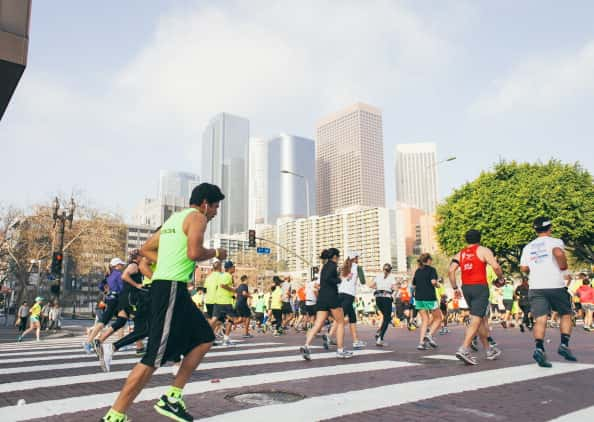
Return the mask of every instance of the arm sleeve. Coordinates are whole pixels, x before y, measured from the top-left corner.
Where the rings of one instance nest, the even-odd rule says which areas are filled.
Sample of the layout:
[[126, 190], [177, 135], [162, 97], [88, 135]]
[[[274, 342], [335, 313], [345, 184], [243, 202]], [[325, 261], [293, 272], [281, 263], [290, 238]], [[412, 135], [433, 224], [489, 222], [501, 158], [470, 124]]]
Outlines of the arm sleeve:
[[359, 280], [361, 284], [366, 284], [365, 276], [364, 271], [362, 267], [363, 266], [358, 265], [358, 268], [357, 268]]
[[523, 266], [529, 266], [529, 264], [527, 254], [527, 247], [523, 247], [525, 248], [523, 249], [520, 261], [520, 265]]

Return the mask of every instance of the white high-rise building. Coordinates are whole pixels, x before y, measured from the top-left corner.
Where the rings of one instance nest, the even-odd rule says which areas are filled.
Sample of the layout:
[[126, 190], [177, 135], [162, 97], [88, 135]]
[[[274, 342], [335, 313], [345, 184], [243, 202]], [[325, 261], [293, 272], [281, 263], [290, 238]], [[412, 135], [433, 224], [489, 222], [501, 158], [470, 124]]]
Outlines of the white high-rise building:
[[307, 217], [315, 213], [316, 196], [315, 189], [315, 142], [310, 139], [286, 134], [282, 134], [269, 140], [268, 145], [267, 209], [265, 224], [276, 224], [277, 218], [287, 218], [291, 219]]
[[436, 145], [433, 143], [417, 143], [415, 144], [400, 144], [396, 145], [395, 169], [396, 181], [396, 198], [397, 202], [406, 204], [411, 207], [420, 209], [429, 214], [434, 214], [438, 200], [438, 182], [437, 178]]
[[354, 206], [385, 207], [383, 138], [381, 110], [369, 105], [358, 103], [323, 119], [318, 123], [316, 133], [316, 157], [317, 209], [320, 216], [330, 214], [347, 207]]
[[202, 168], [201, 181], [211, 183], [220, 187], [226, 198], [222, 203], [217, 217], [208, 225], [207, 237], [211, 237], [215, 234], [229, 234], [241, 232], [247, 230], [248, 220], [248, 202], [249, 130], [249, 120], [226, 113], [222, 113], [213, 117], [203, 132], [202, 147]]
[[249, 228], [254, 228], [258, 224], [264, 224], [266, 217], [268, 193], [268, 158], [267, 139], [255, 138], [250, 138], [249, 145], [249, 199], [248, 222]]
[[160, 171], [159, 192], [159, 200], [164, 204], [172, 204], [185, 203], [186, 206], [189, 205], [189, 199], [192, 191], [200, 182], [199, 176], [194, 173], [162, 170]]

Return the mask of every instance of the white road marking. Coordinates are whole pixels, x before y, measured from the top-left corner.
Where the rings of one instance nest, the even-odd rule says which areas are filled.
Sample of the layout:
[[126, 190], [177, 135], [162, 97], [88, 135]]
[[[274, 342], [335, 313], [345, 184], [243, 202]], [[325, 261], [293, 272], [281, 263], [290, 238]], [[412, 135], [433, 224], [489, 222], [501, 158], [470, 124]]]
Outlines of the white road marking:
[[551, 420], [550, 422], [571, 422], [588, 421], [592, 421], [594, 418], [594, 406], [584, 408], [577, 411], [566, 414], [557, 418]]
[[[22, 367], [0, 368], [0, 375], [17, 374], [32, 372], [39, 372], [41, 377], [46, 376], [42, 372], [58, 370], [91, 367], [99, 367], [97, 359], [91, 362], [81, 362], [44, 365], [39, 365]], [[225, 357], [261, 353], [270, 353], [292, 351], [298, 354], [298, 347], [294, 346], [284, 346], [282, 347], [274, 347], [258, 349], [240, 350], [234, 350], [222, 352], [209, 352], [205, 358], [221, 357]], [[117, 359], [117, 353], [112, 365], [134, 364], [139, 362], [141, 358]], [[311, 346], [312, 349], [318, 349], [322, 346]], [[234, 349], [233, 345], [230, 349]]]
[[[20, 363], [59, 360], [89, 359], [89, 358], [97, 360], [95, 353], [87, 354], [83, 352], [78, 351], [74, 353], [70, 352], [63, 352], [65, 353], [71, 353], [66, 356], [43, 356], [43, 354], [54, 353], [49, 351], [41, 352], [34, 352], [38, 354], [34, 357], [26, 357], [24, 358], [16, 357], [5, 359], [0, 359], [0, 364]], [[232, 347], [249, 348], [253, 347], [278, 345], [283, 343], [267, 342], [263, 342], [261, 343], [249, 343], [232, 345]], [[134, 354], [136, 351], [126, 351], [124, 352], [117, 352], [117, 356]], [[214, 349], [218, 351], [218, 348]]]
[[282, 414], [283, 422], [303, 421], [303, 415], [315, 415], [315, 420], [323, 420], [424, 400], [449, 394], [454, 394], [513, 383], [536, 379], [578, 371], [593, 369], [594, 365], [562, 363], [555, 362], [553, 368], [543, 369], [534, 364], [528, 365], [476, 372], [471, 374], [459, 375], [403, 383], [342, 393], [314, 397], [289, 404], [273, 405], [251, 408], [239, 411], [226, 413], [201, 420], [205, 421], [254, 420], [273, 420]]
[[[129, 375], [130, 370], [105, 373], [103, 372], [93, 374], [47, 378], [41, 378], [33, 380], [12, 382], [8, 383], [0, 384], [0, 393], [5, 393], [9, 392], [77, 384], [82, 383], [90, 383], [107, 381], [119, 379], [124, 379]], [[289, 363], [303, 361], [302, 355], [290, 355], [287, 356], [247, 359], [206, 363], [201, 364], [197, 370], [200, 371], [225, 368], [273, 364]], [[375, 350], [362, 350], [357, 353], [357, 356], [363, 356], [390, 353], [389, 351]], [[335, 358], [335, 352], [328, 352], [326, 353], [316, 354], [316, 360], [321, 359], [325, 360]], [[157, 375], [162, 374], [171, 373], [171, 366], [159, 368], [155, 373]]]
[[[359, 373], [396, 368], [416, 365], [408, 362], [384, 361], [344, 364], [333, 366], [301, 369], [235, 377], [223, 379], [218, 383], [212, 383], [208, 381], [189, 382], [184, 389], [185, 396], [213, 391], [236, 388], [242, 388], [270, 383], [276, 383], [320, 377]], [[0, 408], [0, 421], [19, 421], [36, 418], [45, 418], [51, 416], [102, 408], [110, 406], [117, 397], [117, 392], [82, 396], [27, 404], [20, 406], [10, 406]], [[145, 389], [139, 396], [136, 402], [158, 399], [166, 387], [159, 386]], [[291, 415], [282, 415], [283, 421], [287, 417], [291, 418]], [[277, 413], [274, 418], [279, 418]]]
[[421, 357], [428, 359], [444, 360], [455, 361], [460, 361], [455, 356], [451, 355], [426, 355]]

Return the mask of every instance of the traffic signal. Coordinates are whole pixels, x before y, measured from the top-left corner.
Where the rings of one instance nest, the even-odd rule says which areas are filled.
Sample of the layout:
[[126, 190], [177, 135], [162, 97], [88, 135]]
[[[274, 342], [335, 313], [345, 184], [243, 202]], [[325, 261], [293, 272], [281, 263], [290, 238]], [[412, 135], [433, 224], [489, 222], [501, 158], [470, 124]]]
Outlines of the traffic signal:
[[249, 230], [248, 233], [248, 246], [251, 247], [256, 247], [256, 231], [254, 230]]
[[59, 252], [54, 252], [53, 254], [51, 266], [51, 274], [56, 275], [60, 275], [62, 270], [63, 254]]

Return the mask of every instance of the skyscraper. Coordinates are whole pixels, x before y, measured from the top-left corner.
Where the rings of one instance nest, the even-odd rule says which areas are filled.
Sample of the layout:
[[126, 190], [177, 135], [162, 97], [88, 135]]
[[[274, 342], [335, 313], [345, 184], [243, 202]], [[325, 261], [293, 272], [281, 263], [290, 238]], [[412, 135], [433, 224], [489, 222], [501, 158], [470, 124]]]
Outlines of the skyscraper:
[[355, 205], [374, 207], [385, 207], [382, 117], [380, 109], [361, 103], [357, 103], [322, 120], [317, 124], [316, 159], [317, 208], [319, 216], [333, 213], [340, 209]]
[[226, 113], [221, 113], [213, 117], [203, 132], [202, 147], [202, 181], [218, 185], [226, 196], [217, 216], [209, 225], [207, 234], [210, 238], [216, 233], [232, 234], [247, 230], [248, 210], [248, 174], [249, 152], [249, 120]]
[[265, 224], [268, 194], [268, 157], [267, 140], [255, 137], [250, 139], [249, 144], [249, 174], [248, 178], [249, 188], [249, 197], [248, 224], [249, 228], [255, 228], [257, 224]]
[[187, 172], [183, 172], [160, 170], [159, 193], [159, 200], [164, 204], [176, 204], [180, 203], [186, 206], [189, 204], [189, 199], [193, 188], [199, 184], [200, 180], [197, 174]]
[[420, 209], [429, 214], [434, 214], [437, 203], [437, 183], [436, 146], [434, 143], [418, 143], [416, 144], [402, 144], [396, 145], [396, 157], [395, 161], [396, 165], [395, 171], [396, 177], [396, 200], [409, 206]]
[[267, 179], [268, 189], [266, 220], [266, 224], [276, 224], [277, 218], [296, 218], [307, 217], [314, 213], [316, 200], [315, 185], [315, 142], [310, 139], [286, 134], [282, 134], [268, 141], [268, 175]]

